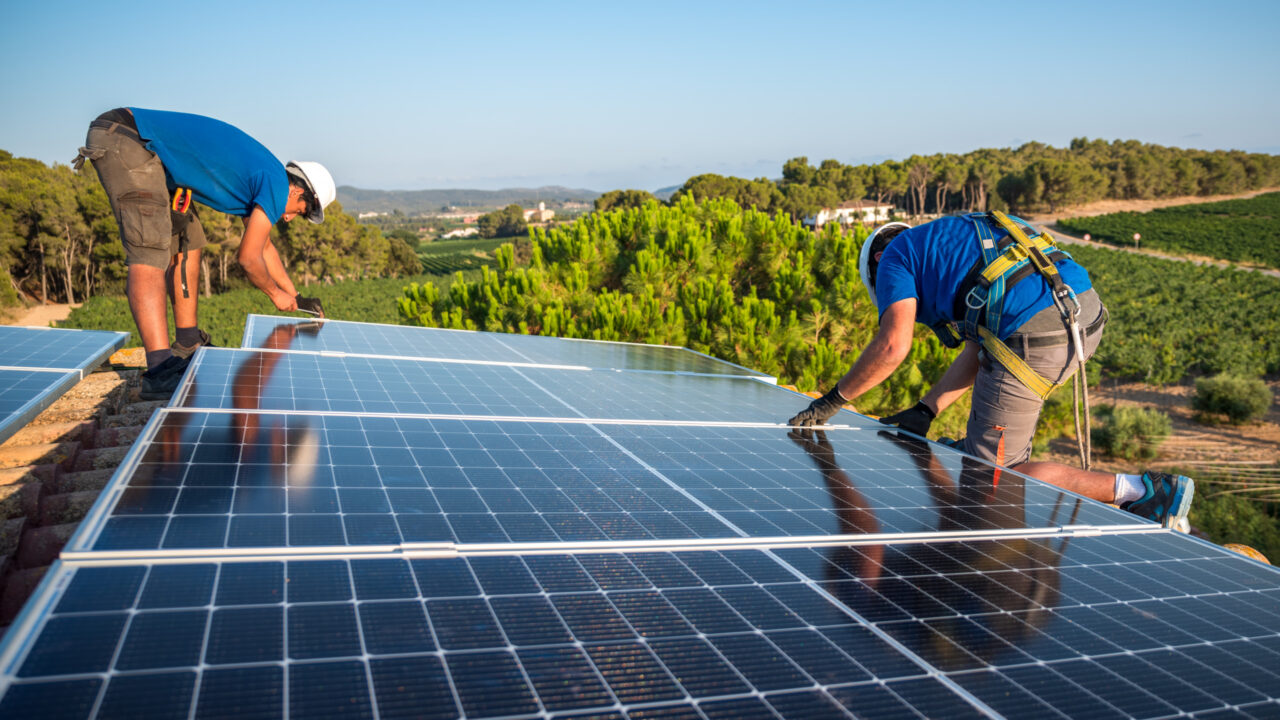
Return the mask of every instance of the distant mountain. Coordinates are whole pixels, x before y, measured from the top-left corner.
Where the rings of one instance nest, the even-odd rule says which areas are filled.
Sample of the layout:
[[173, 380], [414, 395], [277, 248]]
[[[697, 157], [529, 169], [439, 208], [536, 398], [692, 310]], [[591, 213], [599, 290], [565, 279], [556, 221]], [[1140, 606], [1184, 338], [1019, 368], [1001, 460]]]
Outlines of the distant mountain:
[[672, 196], [684, 185], [677, 185], [666, 187], [653, 191], [653, 195], [664, 202], [669, 201]]
[[345, 211], [354, 214], [362, 212], [390, 212], [397, 210], [409, 215], [440, 211], [443, 206], [470, 207], [503, 207], [514, 203], [526, 208], [535, 207], [540, 200], [549, 204], [567, 201], [591, 202], [601, 194], [593, 190], [569, 188], [561, 186], [547, 186], [536, 188], [513, 188], [497, 190], [457, 189], [439, 189], [408, 191], [395, 191], [364, 189], [348, 186], [338, 186], [337, 196]]

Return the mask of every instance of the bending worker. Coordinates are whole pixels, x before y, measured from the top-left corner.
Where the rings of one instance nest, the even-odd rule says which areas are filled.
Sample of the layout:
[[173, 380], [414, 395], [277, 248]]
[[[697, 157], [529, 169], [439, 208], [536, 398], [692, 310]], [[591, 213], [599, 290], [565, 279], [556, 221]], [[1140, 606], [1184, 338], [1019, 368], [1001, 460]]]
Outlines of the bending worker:
[[[336, 185], [327, 170], [316, 162], [292, 162], [283, 166], [263, 145], [231, 125], [200, 115], [120, 107], [102, 114], [91, 123], [84, 146], [73, 163], [78, 171], [86, 159], [92, 161], [118, 224], [128, 267], [126, 295], [147, 355], [147, 371], [143, 373], [141, 392], [143, 399], [164, 399], [173, 393], [197, 347], [210, 344], [210, 336], [198, 327], [196, 291], [201, 249], [207, 242], [192, 201], [244, 220], [244, 232], [237, 259], [251, 282], [265, 293], [280, 311], [302, 311], [324, 317], [318, 300], [299, 296], [268, 233], [277, 221], [288, 222], [301, 215], [318, 224], [324, 220], [324, 210], [336, 197]], [[165, 295], [173, 306], [176, 340], [169, 344]]]
[[1085, 270], [1022, 221], [996, 212], [942, 218], [914, 228], [899, 222], [882, 225], [864, 243], [860, 257], [860, 273], [880, 314], [880, 329], [838, 385], [790, 420], [790, 425], [807, 426], [825, 423], [845, 404], [886, 380], [908, 355], [916, 321], [929, 325], [947, 346], [964, 348], [941, 378], [914, 407], [880, 420], [924, 437], [936, 415], [973, 387], [972, 405], [965, 438], [956, 445], [965, 452], [1088, 497], [1113, 504], [1170, 528], [1188, 513], [1195, 485], [1190, 478], [1151, 470], [1140, 475], [1100, 473], [1049, 462], [1029, 462], [1033, 435], [1046, 396], [1083, 367], [1098, 345], [1108, 316]]

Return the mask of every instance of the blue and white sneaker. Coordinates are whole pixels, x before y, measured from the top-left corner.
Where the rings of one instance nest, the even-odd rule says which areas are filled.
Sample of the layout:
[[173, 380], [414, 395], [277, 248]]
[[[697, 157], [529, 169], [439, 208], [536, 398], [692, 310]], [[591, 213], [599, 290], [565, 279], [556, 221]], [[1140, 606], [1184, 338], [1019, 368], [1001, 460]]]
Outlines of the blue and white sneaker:
[[1145, 471], [1142, 478], [1146, 491], [1142, 498], [1122, 504], [1121, 509], [1162, 524], [1165, 528], [1175, 527], [1184, 519], [1189, 511], [1194, 493], [1194, 479], [1184, 476], [1152, 471]]

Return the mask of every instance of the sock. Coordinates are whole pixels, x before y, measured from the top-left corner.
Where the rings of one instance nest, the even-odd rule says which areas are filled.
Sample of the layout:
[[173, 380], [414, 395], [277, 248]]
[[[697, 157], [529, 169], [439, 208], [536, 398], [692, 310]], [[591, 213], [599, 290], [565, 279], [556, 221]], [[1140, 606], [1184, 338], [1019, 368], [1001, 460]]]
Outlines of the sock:
[[190, 327], [176, 327], [176, 340], [178, 344], [189, 347], [198, 344], [201, 340], [200, 332], [198, 326]]
[[1140, 499], [1146, 494], [1146, 486], [1142, 480], [1142, 475], [1124, 474], [1116, 474], [1114, 504], [1118, 505]]
[[146, 351], [146, 357], [147, 369], [150, 371], [173, 355], [167, 347], [165, 349], [153, 351]]

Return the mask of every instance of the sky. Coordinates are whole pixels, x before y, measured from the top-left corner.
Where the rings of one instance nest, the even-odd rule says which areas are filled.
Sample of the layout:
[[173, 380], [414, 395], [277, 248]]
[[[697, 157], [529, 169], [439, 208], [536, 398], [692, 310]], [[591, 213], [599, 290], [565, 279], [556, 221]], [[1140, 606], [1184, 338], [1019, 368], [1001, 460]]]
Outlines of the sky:
[[339, 184], [374, 189], [497, 188], [560, 185], [603, 191], [621, 188], [662, 189], [701, 173], [777, 178], [789, 157], [857, 164], [920, 154], [1018, 146], [1031, 140], [1062, 147], [1076, 137], [1132, 140], [1181, 147], [1280, 153], [1280, 1], [1181, 2], [804, 2], [401, 2], [103, 2], [10, 0], [0, 4], [0, 148], [18, 156], [66, 164], [75, 154], [90, 120], [112, 107], [131, 106], [199, 113], [232, 123], [260, 141], [281, 159], [324, 162]]

